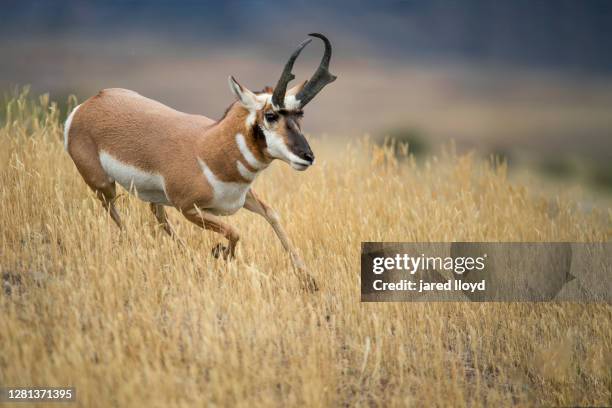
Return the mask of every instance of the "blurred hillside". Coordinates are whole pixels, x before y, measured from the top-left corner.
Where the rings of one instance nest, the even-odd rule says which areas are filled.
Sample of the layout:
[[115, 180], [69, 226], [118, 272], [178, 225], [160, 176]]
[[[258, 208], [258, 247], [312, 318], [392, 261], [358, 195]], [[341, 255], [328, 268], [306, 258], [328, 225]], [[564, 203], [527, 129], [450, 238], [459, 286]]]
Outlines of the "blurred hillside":
[[[151, 33], [183, 42], [228, 43], [246, 44], [250, 47], [269, 49], [271, 45], [285, 46], [285, 40], [313, 30], [319, 30], [352, 39], [359, 46], [398, 58], [410, 58], [437, 55], [448, 55], [460, 59], [524, 64], [592, 72], [612, 73], [612, 55], [608, 52], [612, 34], [612, 3], [606, 0], [574, 1], [517, 0], [510, 2], [492, 2], [484, 0], [467, 0], [456, 2], [445, 0], [375, 1], [286, 1], [282, 3], [261, 1], [173, 1], [161, 0], [99, 1], [67, 0], [62, 2], [5, 0], [0, 18], [0, 33], [21, 36], [54, 36], [60, 34], [102, 36], [133, 33]], [[260, 44], [252, 44], [256, 37]]]
[[[319, 31], [329, 34], [334, 46], [332, 69], [340, 78], [308, 106], [305, 127], [308, 132], [349, 135], [368, 133], [382, 135], [409, 129], [431, 144], [453, 138], [459, 146], [476, 147], [484, 152], [523, 151], [548, 156], [579, 156], [605, 163], [612, 160], [612, 55], [609, 51], [612, 40], [612, 3], [605, 1], [519, 1], [508, 2], [470, 1], [319, 2], [291, 1], [279, 3], [260, 1], [114, 1], [98, 2], [69, 0], [62, 2], [5, 0], [0, 13], [0, 90], [16, 85], [32, 84], [34, 94], [50, 91], [54, 100], [64, 100], [71, 92], [83, 99], [106, 87], [127, 87], [182, 110], [219, 117], [232, 98], [225, 81], [231, 73], [253, 90], [274, 84], [288, 55], [308, 32]], [[320, 57], [321, 45], [314, 43], [305, 52], [295, 71], [299, 79], [309, 77]]]

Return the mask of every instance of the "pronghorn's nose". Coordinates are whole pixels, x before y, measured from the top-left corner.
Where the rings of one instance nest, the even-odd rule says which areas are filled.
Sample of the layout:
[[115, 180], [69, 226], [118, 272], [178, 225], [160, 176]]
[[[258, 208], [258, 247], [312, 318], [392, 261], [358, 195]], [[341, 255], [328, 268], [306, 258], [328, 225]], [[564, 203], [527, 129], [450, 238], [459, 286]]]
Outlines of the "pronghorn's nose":
[[313, 153], [311, 152], [306, 152], [301, 155], [301, 156], [303, 159], [311, 163], [311, 165], [314, 161], [315, 157]]

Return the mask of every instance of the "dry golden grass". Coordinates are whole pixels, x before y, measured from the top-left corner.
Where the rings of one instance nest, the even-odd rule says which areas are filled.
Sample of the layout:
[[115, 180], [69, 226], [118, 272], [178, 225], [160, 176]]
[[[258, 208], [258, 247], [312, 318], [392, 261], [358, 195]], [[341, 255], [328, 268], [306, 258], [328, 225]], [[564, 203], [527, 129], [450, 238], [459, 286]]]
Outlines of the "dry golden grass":
[[63, 148], [57, 111], [44, 97], [30, 104], [24, 97], [11, 103], [9, 119], [0, 130], [0, 265], [5, 290], [0, 291], [0, 385], [76, 386], [79, 407], [140, 406], [200, 406], [208, 404], [227, 406], [458, 406], [611, 405], [612, 309], [609, 305], [581, 304], [360, 303], [359, 257], [360, 241], [549, 240], [603, 241], [610, 238], [612, 215], [610, 211], [583, 213], [568, 198], [545, 199], [507, 180], [505, 167], [481, 163], [471, 157], [449, 153], [419, 166], [409, 159], [398, 165], [386, 149], [378, 149], [363, 141], [342, 148], [318, 139], [312, 144], [318, 156], [317, 166], [301, 174], [277, 163], [255, 183], [261, 195], [280, 212], [287, 229], [322, 288], [317, 294], [303, 291], [278, 240], [263, 219], [242, 211], [228, 220], [242, 233], [236, 260], [228, 263], [212, 258], [209, 250], [221, 239], [186, 222], [174, 210], [169, 214], [188, 247], [183, 249], [157, 229], [146, 204], [124, 194], [118, 203], [127, 228], [120, 234], [82, 180]]

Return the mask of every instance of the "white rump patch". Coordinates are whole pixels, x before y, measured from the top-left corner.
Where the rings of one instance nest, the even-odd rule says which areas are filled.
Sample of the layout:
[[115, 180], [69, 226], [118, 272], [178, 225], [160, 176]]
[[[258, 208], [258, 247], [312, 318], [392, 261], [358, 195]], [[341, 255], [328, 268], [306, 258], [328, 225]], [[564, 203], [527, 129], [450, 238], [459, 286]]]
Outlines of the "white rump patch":
[[165, 181], [163, 177], [156, 173], [150, 173], [116, 159], [105, 151], [101, 151], [99, 156], [101, 164], [107, 175], [116, 181], [123, 187], [131, 193], [135, 192], [141, 200], [158, 204], [170, 205], [170, 202], [165, 191]]
[[241, 133], [237, 133], [235, 139], [236, 137], [236, 142], [239, 149], [242, 155], [251, 168], [260, 169], [267, 167], [266, 164], [259, 161], [248, 147], [244, 135]]
[[81, 105], [77, 105], [72, 111], [67, 118], [64, 125], [64, 147], [67, 152], [68, 149], [68, 141], [69, 133], [73, 118], [75, 114]]
[[218, 179], [202, 159], [198, 157], [198, 162], [205, 177], [213, 190], [213, 198], [211, 202], [207, 204], [205, 210], [217, 215], [231, 215], [243, 207], [247, 193], [250, 187], [250, 183], [225, 182]]

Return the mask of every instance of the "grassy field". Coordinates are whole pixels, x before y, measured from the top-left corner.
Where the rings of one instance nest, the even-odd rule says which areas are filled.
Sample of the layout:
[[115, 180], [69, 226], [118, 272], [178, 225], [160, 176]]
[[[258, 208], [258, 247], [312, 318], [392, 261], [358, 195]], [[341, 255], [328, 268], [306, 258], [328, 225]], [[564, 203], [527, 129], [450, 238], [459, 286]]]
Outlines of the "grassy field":
[[301, 174], [278, 162], [255, 182], [256, 190], [280, 213], [287, 229], [319, 283], [320, 292], [303, 291], [278, 240], [263, 219], [242, 211], [229, 219], [242, 233], [236, 259], [228, 263], [213, 258], [209, 253], [220, 237], [191, 225], [174, 210], [169, 215], [188, 248], [181, 248], [156, 227], [147, 205], [124, 193], [118, 204], [127, 228], [120, 234], [80, 177], [62, 145], [59, 112], [44, 96], [33, 102], [24, 97], [9, 103], [0, 132], [0, 265], [3, 288], [0, 292], [0, 385], [76, 386], [79, 407], [202, 406], [208, 403], [223, 406], [457, 406], [612, 405], [612, 306], [599, 304], [580, 304], [360, 303], [359, 253], [361, 241], [567, 241], [608, 241], [612, 232], [612, 213], [609, 208], [584, 212], [571, 197], [546, 197], [508, 180], [506, 167], [447, 152], [418, 165], [409, 158], [398, 162], [390, 149], [379, 148], [362, 139], [346, 146], [315, 138], [312, 144], [319, 160], [313, 168]]

